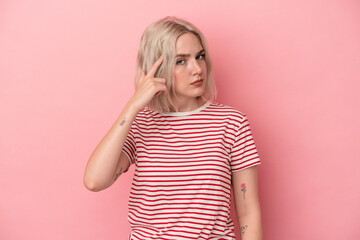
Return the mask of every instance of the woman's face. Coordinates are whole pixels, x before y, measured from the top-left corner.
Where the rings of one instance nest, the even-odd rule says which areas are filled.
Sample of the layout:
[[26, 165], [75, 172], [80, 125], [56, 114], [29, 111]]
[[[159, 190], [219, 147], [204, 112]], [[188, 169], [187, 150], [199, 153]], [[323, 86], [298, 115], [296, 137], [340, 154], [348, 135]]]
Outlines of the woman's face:
[[184, 101], [190, 100], [199, 96], [203, 95], [205, 90], [207, 78], [207, 69], [205, 57], [205, 52], [200, 42], [196, 36], [192, 33], [185, 33], [178, 37], [176, 44], [176, 64], [174, 70], [174, 89], [181, 102]]

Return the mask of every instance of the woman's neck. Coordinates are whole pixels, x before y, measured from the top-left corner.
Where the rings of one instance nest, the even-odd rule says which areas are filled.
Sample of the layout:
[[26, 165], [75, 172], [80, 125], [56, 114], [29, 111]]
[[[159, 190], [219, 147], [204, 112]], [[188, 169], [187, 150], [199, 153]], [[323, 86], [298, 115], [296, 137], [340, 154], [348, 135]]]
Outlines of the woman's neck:
[[194, 98], [190, 100], [182, 101], [176, 101], [172, 102], [174, 103], [175, 112], [185, 112], [192, 111], [198, 108], [204, 104], [205, 104], [206, 100], [201, 97], [197, 98]]

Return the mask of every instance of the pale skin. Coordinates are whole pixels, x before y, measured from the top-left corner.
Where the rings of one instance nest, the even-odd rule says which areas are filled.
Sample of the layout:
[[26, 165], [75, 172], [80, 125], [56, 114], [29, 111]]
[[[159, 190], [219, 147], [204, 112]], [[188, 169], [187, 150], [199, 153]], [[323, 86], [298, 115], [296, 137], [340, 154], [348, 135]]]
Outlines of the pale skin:
[[[126, 156], [121, 150], [123, 146], [131, 125], [139, 111], [150, 102], [153, 97], [158, 94], [170, 94], [165, 84], [167, 79], [154, 77], [157, 70], [163, 61], [162, 55], [153, 65], [147, 73], [143, 71], [136, 89], [135, 93], [125, 106], [113, 125], [98, 145], [90, 157], [86, 166], [84, 176], [84, 185], [91, 191], [101, 191], [111, 186], [123, 173], [127, 171], [130, 165], [129, 161]], [[176, 111], [191, 111], [203, 105], [205, 101], [198, 97], [204, 94], [206, 82], [206, 64], [205, 55], [202, 45], [195, 35], [191, 33], [185, 33], [179, 37], [176, 43], [176, 65], [174, 69], [174, 87], [175, 91], [179, 97], [174, 102]], [[242, 234], [242, 239], [251, 240], [262, 240], [260, 207], [258, 199], [257, 186], [257, 167], [252, 167], [247, 169], [232, 173], [232, 186], [234, 190], [234, 197], [237, 214]], [[240, 187], [245, 183], [246, 185], [246, 191]], [[200, 81], [200, 84], [193, 84]]]
[[[200, 42], [194, 34], [190, 33], [186, 33], [181, 35], [176, 42], [176, 64], [174, 70], [174, 76], [175, 80], [174, 85], [175, 92], [177, 93], [178, 98], [176, 101], [176, 111], [190, 111], [206, 103], [201, 99], [195, 98], [204, 94], [207, 77], [207, 69], [204, 50]], [[194, 85], [193, 83], [199, 80], [203, 80], [202, 85]]]
[[241, 237], [242, 240], [262, 240], [262, 233], [261, 212], [258, 193], [258, 166], [254, 166], [243, 170], [237, 171], [232, 173], [232, 185], [233, 189], [235, 206], [240, 227]]

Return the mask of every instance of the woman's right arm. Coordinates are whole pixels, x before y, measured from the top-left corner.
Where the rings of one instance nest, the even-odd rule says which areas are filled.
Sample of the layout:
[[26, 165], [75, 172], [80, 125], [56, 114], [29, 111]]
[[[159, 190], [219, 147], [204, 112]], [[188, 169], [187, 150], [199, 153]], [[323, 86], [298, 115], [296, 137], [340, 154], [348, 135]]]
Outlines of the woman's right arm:
[[153, 97], [159, 92], [163, 92], [167, 93], [165, 82], [166, 80], [162, 78], [153, 78], [162, 61], [162, 57], [160, 57], [151, 68], [146, 76], [143, 72], [134, 95], [128, 102], [111, 128], [101, 141], [93, 152], [86, 166], [83, 180], [86, 188], [92, 191], [100, 191], [112, 185], [120, 174], [126, 171], [130, 165], [129, 161], [122, 151], [123, 146], [133, 122], [137, 114], [144, 106], [148, 104]]
[[[132, 123], [135, 118], [138, 111], [130, 100], [123, 110], [114, 124], [95, 149], [87, 163], [84, 176], [84, 184], [86, 188], [92, 191], [100, 191], [112, 185], [114, 181], [114, 175], [120, 160], [120, 155], [126, 138]], [[127, 169], [122, 169], [122, 172], [126, 171]], [[127, 168], [131, 165], [128, 162], [128, 164]], [[124, 160], [122, 160], [122, 164], [124, 164]]]

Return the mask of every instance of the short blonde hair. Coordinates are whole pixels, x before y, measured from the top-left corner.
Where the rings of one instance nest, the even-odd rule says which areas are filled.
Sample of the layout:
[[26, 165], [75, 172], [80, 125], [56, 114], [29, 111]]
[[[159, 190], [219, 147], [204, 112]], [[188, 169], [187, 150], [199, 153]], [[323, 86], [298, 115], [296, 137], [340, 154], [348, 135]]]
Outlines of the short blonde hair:
[[206, 55], [205, 59], [207, 68], [207, 80], [204, 95], [199, 96], [205, 100], [214, 100], [216, 97], [216, 89], [213, 78], [212, 67], [208, 48], [203, 34], [192, 24], [184, 20], [174, 17], [169, 17], [169, 16], [155, 22], [146, 28], [141, 39], [136, 66], [136, 85], [137, 85], [141, 75], [142, 70], [147, 73], [159, 57], [163, 54], [163, 61], [156, 73], [155, 77], [163, 78], [167, 79], [166, 84], [170, 94], [160, 94], [154, 97], [149, 103], [149, 107], [159, 112], [170, 112], [175, 111], [171, 96], [176, 96], [174, 88], [174, 77], [173, 75], [176, 62], [176, 48], [175, 50], [176, 41], [180, 35], [190, 32], [194, 34], [199, 40], [204, 50]]

